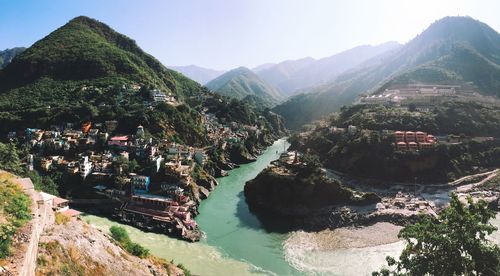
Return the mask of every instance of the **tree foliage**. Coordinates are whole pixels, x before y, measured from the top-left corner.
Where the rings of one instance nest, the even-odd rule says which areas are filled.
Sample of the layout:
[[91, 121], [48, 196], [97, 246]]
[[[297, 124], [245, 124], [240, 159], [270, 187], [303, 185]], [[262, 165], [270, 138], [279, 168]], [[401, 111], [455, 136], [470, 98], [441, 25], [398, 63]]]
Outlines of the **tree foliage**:
[[111, 226], [110, 229], [111, 236], [128, 252], [133, 255], [137, 256], [141, 258], [147, 257], [149, 254], [149, 250], [143, 247], [139, 244], [132, 242], [125, 228], [118, 226]]
[[400, 232], [399, 237], [405, 239], [406, 245], [398, 260], [388, 257], [387, 261], [390, 268], [373, 273], [373, 275], [500, 275], [500, 248], [488, 241], [486, 237], [497, 229], [489, 223], [490, 219], [495, 217], [495, 212], [489, 209], [484, 201], [475, 202], [469, 196], [467, 206], [461, 203], [456, 195], [452, 194], [450, 206], [441, 213], [437, 219], [426, 216], [415, 224], [407, 226]]
[[22, 168], [20, 159], [15, 144], [11, 143], [6, 144], [0, 143], [0, 169], [10, 172], [14, 174], [19, 174], [22, 172]]

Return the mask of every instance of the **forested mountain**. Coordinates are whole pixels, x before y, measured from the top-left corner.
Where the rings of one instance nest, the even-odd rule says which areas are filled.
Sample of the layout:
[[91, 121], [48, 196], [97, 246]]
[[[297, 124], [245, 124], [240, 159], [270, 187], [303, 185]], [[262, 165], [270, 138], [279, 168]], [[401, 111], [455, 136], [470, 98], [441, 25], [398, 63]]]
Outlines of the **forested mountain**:
[[202, 67], [194, 65], [190, 65], [186, 66], [169, 66], [169, 69], [170, 68], [181, 73], [189, 78], [194, 80], [203, 85], [223, 74], [226, 71], [220, 70], [216, 70]]
[[371, 66], [364, 67], [341, 74], [332, 82], [312, 89], [306, 94], [301, 94], [276, 107], [276, 111], [285, 117], [289, 127], [298, 127], [303, 124], [337, 110], [342, 106], [353, 102], [360, 94], [374, 92], [391, 84], [398, 84], [415, 82], [430, 83], [465, 82], [472, 82], [482, 94], [500, 96], [500, 35], [487, 25], [469, 17], [447, 17], [433, 23], [429, 28], [398, 50], [388, 54], [384, 54], [370, 61]]
[[243, 99], [248, 96], [258, 96], [263, 102], [267, 102], [269, 105], [273, 105], [279, 102], [283, 98], [279, 91], [264, 81], [256, 74], [249, 69], [244, 67], [239, 67], [228, 72], [222, 75], [206, 84], [207, 88], [221, 95], [239, 99]]
[[[0, 72], [0, 132], [3, 136], [6, 132], [31, 127], [46, 128], [68, 122], [79, 124], [86, 121], [118, 120], [117, 132], [130, 133], [140, 124], [154, 135], [196, 145], [208, 143], [198, 106], [204, 103], [203, 98], [214, 98], [213, 94], [194, 81], [173, 70], [168, 69], [152, 56], [142, 51], [133, 40], [115, 31], [105, 24], [90, 18], [81, 16], [72, 20], [36, 43], [21, 54], [15, 57], [9, 65]], [[257, 116], [254, 111], [245, 106], [241, 107], [241, 103], [233, 103], [217, 96], [210, 108], [217, 110], [239, 108], [239, 119], [248, 121]], [[153, 109], [148, 108], [143, 104], [150, 100], [149, 90], [154, 88], [169, 94], [177, 100], [175, 104], [160, 104]], [[251, 124], [255, 122], [245, 122]]]
[[278, 88], [284, 95], [291, 96], [297, 89], [301, 89], [319, 85], [330, 82], [338, 75], [350, 69], [354, 68], [362, 63], [386, 52], [401, 47], [397, 42], [388, 42], [376, 46], [366, 45], [356, 47], [331, 56], [316, 60], [309, 57], [296, 60], [288, 60], [262, 70], [257, 72], [259, 76], [272, 85]]
[[16, 48], [8, 49], [3, 50], [5, 51], [0, 51], [0, 69], [4, 68], [6, 66], [11, 62], [14, 57], [24, 51], [27, 48], [21, 47], [14, 47]]

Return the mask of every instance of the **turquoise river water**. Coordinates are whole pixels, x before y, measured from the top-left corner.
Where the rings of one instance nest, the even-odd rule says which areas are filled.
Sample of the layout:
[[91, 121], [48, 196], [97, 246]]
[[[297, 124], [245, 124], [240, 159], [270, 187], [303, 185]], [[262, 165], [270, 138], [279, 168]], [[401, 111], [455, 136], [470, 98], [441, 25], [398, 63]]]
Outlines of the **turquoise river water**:
[[[255, 162], [243, 165], [239, 168], [231, 171], [229, 176], [218, 179], [219, 185], [200, 206], [200, 214], [196, 220], [206, 235], [199, 243], [190, 243], [171, 238], [162, 234], [148, 233], [126, 225], [121, 225], [128, 230], [132, 240], [139, 243], [149, 249], [152, 254], [185, 265], [193, 274], [201, 275], [369, 275], [383, 264], [386, 255], [396, 255], [402, 248], [402, 242], [373, 247], [346, 249], [331, 251], [325, 251], [313, 249], [308, 241], [292, 244], [286, 244], [287, 234], [270, 233], [265, 231], [256, 217], [249, 211], [244, 199], [243, 190], [245, 182], [252, 179], [272, 161], [278, 157], [276, 152], [281, 153], [288, 145], [283, 139], [277, 141], [264, 152]], [[84, 219], [95, 227], [107, 232], [110, 226], [120, 224], [104, 218], [91, 215], [87, 215]], [[494, 223], [500, 225], [500, 220], [498, 216]], [[497, 234], [494, 238], [500, 239]]]

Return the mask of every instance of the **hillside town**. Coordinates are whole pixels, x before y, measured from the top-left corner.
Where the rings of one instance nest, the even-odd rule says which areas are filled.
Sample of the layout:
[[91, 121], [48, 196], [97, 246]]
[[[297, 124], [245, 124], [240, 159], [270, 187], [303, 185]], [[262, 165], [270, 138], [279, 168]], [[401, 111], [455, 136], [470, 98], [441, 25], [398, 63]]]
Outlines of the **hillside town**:
[[[114, 214], [117, 219], [148, 229], [174, 235], [192, 241], [198, 241], [202, 234], [193, 218], [198, 214], [197, 207], [201, 199], [206, 198], [217, 183], [212, 177], [210, 186], [196, 185], [194, 176], [209, 160], [209, 151], [225, 151], [233, 145], [242, 143], [252, 135], [259, 136], [263, 127], [244, 125], [234, 122], [227, 122], [224, 118], [220, 119], [205, 108], [200, 113], [208, 138], [213, 145], [203, 148], [177, 143], [171, 140], [153, 138], [142, 125], [137, 125], [135, 133], [122, 134], [116, 131], [119, 122], [113, 120], [98, 122], [85, 122], [79, 127], [72, 123], [62, 123], [46, 129], [28, 128], [23, 132], [10, 131], [7, 139], [26, 145], [28, 154], [25, 158], [25, 164], [28, 170], [36, 170], [43, 174], [60, 173], [78, 181], [85, 187], [91, 187], [95, 195], [110, 199], [120, 203]], [[150, 108], [161, 102], [176, 104], [175, 98], [154, 88], [151, 92]], [[228, 174], [225, 170], [219, 169], [214, 176], [224, 176]]]

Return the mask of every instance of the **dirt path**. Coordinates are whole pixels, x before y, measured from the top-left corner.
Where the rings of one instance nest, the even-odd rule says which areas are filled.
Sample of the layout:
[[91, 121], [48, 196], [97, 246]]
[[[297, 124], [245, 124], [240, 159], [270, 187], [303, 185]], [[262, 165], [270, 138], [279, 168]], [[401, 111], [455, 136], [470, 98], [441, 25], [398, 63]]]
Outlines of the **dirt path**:
[[19, 270], [19, 276], [30, 276], [35, 275], [35, 271], [37, 262], [38, 250], [38, 245], [40, 237], [43, 232], [45, 227], [50, 224], [50, 220], [53, 210], [52, 212], [51, 206], [49, 206], [43, 202], [42, 197], [38, 192], [33, 190], [28, 193], [33, 201], [33, 212], [34, 216], [32, 220], [32, 230], [29, 243], [26, 250], [21, 268]]

